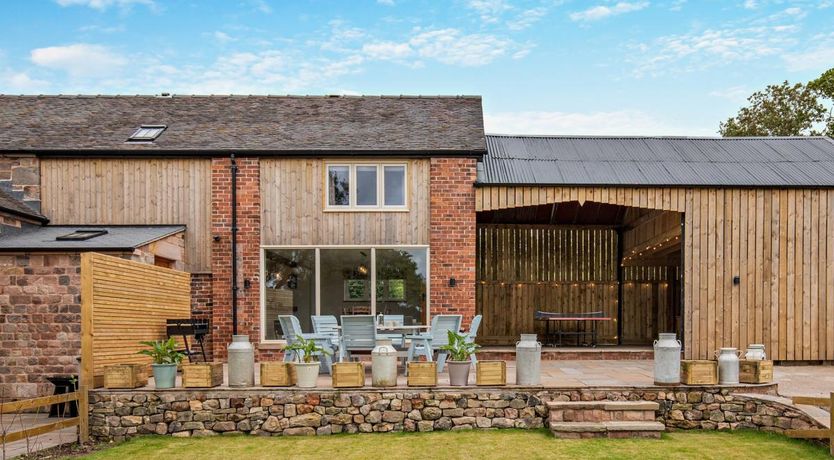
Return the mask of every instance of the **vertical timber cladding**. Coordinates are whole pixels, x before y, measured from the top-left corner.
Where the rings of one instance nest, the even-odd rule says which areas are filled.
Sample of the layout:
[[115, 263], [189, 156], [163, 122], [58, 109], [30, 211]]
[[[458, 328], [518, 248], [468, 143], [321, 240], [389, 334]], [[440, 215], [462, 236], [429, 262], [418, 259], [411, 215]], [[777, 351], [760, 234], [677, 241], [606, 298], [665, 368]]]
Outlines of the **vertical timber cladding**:
[[211, 268], [210, 202], [211, 196], [210, 160], [193, 158], [185, 159], [165, 159], [143, 158], [133, 159], [43, 158], [41, 162], [42, 210], [53, 225], [70, 224], [115, 225], [186, 224], [186, 268], [193, 272], [209, 272]]
[[429, 159], [406, 160], [408, 173], [407, 182], [408, 212], [341, 212], [324, 210], [325, 161], [321, 159], [284, 159], [262, 158], [261, 163], [262, 229], [262, 244], [267, 245], [422, 245], [429, 244]]
[[[834, 189], [808, 189], [561, 187], [513, 187], [491, 186], [479, 188], [476, 195], [476, 210], [485, 210], [568, 201], [592, 201], [655, 209], [684, 212], [683, 259], [685, 354], [688, 359], [709, 359], [717, 348], [724, 346], [745, 347], [751, 343], [764, 343], [770, 357], [777, 360], [834, 360], [834, 245], [827, 236], [834, 231]], [[733, 283], [734, 275], [740, 277], [739, 285]]]

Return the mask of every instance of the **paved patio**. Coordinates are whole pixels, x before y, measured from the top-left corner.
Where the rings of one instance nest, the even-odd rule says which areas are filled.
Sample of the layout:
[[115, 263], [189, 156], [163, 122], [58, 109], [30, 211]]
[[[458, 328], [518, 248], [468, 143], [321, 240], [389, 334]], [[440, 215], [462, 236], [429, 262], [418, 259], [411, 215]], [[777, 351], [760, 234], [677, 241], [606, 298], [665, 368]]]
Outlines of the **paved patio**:
[[[9, 459], [68, 443], [76, 442], [78, 429], [74, 427], [70, 427], [7, 444], [0, 444], [0, 459]], [[0, 414], [0, 431], [7, 433], [15, 432], [25, 429], [30, 429], [42, 425], [59, 421], [59, 418], [49, 418], [47, 413], [27, 413], [23, 414]]]

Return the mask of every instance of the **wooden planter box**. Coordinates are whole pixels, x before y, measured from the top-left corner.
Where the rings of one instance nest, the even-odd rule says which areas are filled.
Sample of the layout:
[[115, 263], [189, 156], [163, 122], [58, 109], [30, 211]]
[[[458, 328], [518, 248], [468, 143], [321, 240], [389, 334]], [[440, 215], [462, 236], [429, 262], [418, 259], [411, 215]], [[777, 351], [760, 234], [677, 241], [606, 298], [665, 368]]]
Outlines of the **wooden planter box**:
[[408, 368], [407, 385], [410, 386], [437, 386], [437, 366], [436, 362], [410, 362], [407, 364]]
[[121, 364], [119, 365], [106, 366], [104, 370], [104, 387], [110, 389], [132, 389], [148, 385], [148, 364]]
[[218, 386], [223, 383], [223, 363], [196, 363], [192, 364], [182, 364], [182, 386], [185, 388], [206, 388]]
[[483, 386], [483, 385], [498, 386], [506, 385], [506, 361], [477, 361], [476, 368], [476, 385]]
[[681, 383], [688, 385], [714, 385], [718, 383], [718, 365], [717, 361], [709, 360], [683, 360], [681, 363]]
[[335, 388], [340, 388], [363, 387], [365, 384], [365, 373], [364, 364], [360, 362], [341, 362], [332, 364], [332, 386]]
[[739, 383], [746, 383], [754, 384], [765, 383], [771, 383], [773, 380], [773, 361], [769, 360], [754, 361], [752, 360], [740, 360], [739, 367]]
[[295, 383], [294, 376], [294, 367], [291, 363], [279, 362], [262, 362], [260, 365], [260, 385], [266, 387], [284, 387], [291, 386]]

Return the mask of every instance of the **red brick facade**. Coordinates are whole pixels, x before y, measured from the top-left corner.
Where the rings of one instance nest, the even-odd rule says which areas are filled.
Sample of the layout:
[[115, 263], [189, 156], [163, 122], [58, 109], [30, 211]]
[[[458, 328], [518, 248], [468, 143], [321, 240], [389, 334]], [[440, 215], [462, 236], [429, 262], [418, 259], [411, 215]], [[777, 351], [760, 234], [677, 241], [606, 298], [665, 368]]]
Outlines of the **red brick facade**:
[[[259, 286], [260, 260], [260, 166], [258, 157], [237, 158], [238, 171], [237, 180], [237, 209], [238, 303], [238, 334], [249, 334], [251, 342], [256, 344], [259, 340], [260, 313]], [[214, 239], [212, 249], [212, 312], [213, 356], [215, 360], [226, 360], [226, 346], [231, 342], [232, 329], [231, 256], [231, 175], [229, 158], [213, 158], [212, 163], [212, 193], [211, 232]]]
[[80, 352], [80, 255], [74, 254], [48, 255], [16, 255], [0, 256], [0, 400], [34, 397], [51, 393], [52, 385], [45, 380], [45, 376], [78, 374], [78, 359]]
[[[475, 313], [476, 220], [474, 183], [476, 179], [476, 158], [432, 158], [430, 169], [430, 233], [431, 265], [430, 278], [431, 314], [463, 314], [464, 324], [468, 325]], [[455, 286], [451, 288], [450, 283], [451, 278], [455, 279]]]
[[[212, 273], [192, 273], [191, 278], [191, 304], [192, 318], [211, 321], [213, 303], [212, 294]], [[208, 361], [212, 361], [212, 333], [205, 337], [204, 346]]]

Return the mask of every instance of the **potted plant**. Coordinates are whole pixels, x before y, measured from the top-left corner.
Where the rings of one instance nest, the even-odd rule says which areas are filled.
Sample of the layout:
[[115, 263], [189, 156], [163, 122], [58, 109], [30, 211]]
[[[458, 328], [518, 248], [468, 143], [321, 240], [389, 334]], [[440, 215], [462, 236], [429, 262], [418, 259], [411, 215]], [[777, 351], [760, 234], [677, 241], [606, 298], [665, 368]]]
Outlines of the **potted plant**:
[[449, 369], [450, 385], [455, 386], [467, 386], [470, 369], [470, 358], [480, 346], [472, 342], [467, 342], [467, 335], [458, 333], [454, 331], [448, 330], [448, 344], [437, 348], [443, 350], [449, 353], [449, 357], [447, 364]]
[[176, 350], [176, 344], [173, 338], [170, 338], [165, 341], [142, 341], [140, 344], [150, 347], [137, 353], [151, 357], [153, 374], [156, 388], [161, 389], [171, 388], [175, 387], [177, 367], [186, 355]]
[[313, 339], [306, 339], [299, 335], [294, 342], [286, 346], [285, 351], [295, 351], [296, 361], [294, 364], [296, 371], [297, 386], [303, 388], [315, 388], [320, 367], [320, 362], [315, 360], [315, 353], [329, 354], [329, 351], [325, 350], [317, 345]]

